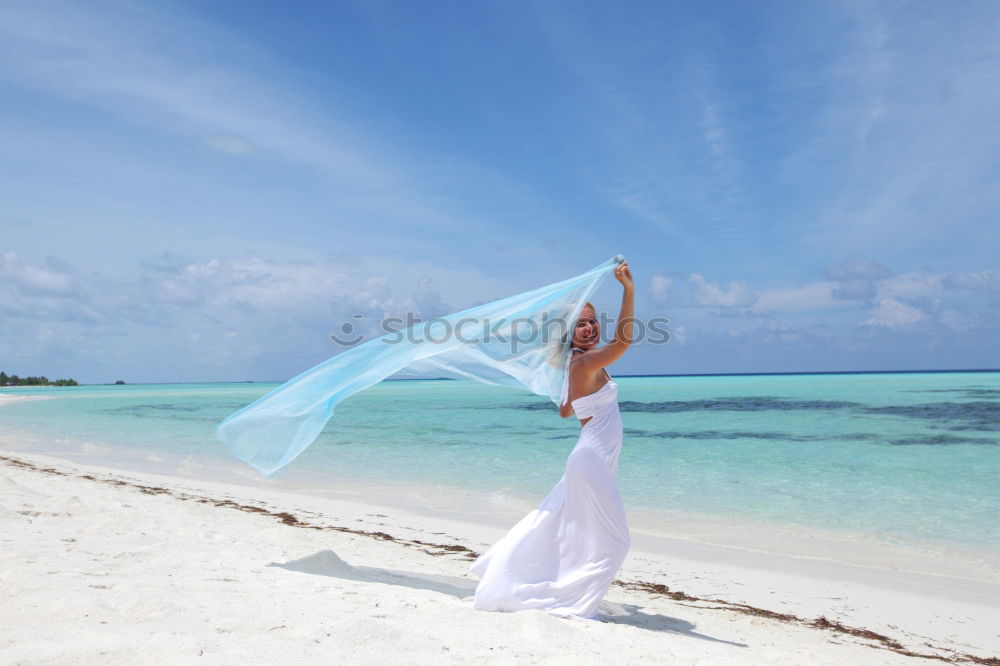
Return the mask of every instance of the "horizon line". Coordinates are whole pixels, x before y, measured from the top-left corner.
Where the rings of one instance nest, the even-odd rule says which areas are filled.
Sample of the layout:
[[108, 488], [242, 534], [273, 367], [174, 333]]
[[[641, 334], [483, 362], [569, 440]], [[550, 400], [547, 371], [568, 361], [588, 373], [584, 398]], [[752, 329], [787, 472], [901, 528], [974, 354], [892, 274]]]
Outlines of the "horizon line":
[[[1000, 368], [983, 368], [981, 369], [925, 369], [903, 370], [861, 370], [821, 371], [774, 371], [719, 373], [686, 373], [624, 374], [615, 376], [621, 378], [672, 377], [687, 377], [792, 376], [801, 375], [853, 375], [876, 374], [929, 374], [966, 373], [970, 374], [1000, 372]], [[220, 380], [212, 381], [136, 382], [117, 384], [113, 382], [99, 383], [78, 383], [77, 386], [164, 385], [237, 383], [241, 384], [254, 383], [283, 383], [290, 380]], [[460, 381], [449, 377], [390, 377], [381, 381]], [[22, 388], [14, 385], [0, 388]]]

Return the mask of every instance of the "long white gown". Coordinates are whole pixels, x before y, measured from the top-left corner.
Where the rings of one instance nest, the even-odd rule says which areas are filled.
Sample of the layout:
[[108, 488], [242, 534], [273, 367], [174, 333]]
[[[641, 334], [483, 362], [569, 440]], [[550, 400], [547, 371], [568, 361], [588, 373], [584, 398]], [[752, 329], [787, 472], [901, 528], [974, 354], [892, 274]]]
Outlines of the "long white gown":
[[617, 384], [610, 379], [602, 388], [571, 403], [579, 419], [593, 417], [583, 427], [578, 441], [567, 460], [564, 475], [540, 505], [512, 528], [509, 533], [472, 564], [471, 571], [481, 579], [475, 593], [474, 608], [492, 611], [543, 610], [556, 615], [591, 619], [627, 554], [630, 542], [624, 507], [614, 479], [623, 437], [623, 428], [617, 400]]

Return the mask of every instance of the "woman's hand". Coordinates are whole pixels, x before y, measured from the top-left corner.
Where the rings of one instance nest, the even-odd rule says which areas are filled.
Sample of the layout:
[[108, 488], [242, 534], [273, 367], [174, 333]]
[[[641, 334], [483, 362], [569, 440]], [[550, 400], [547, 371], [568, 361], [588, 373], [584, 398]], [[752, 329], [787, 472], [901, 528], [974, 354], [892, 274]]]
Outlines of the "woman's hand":
[[615, 268], [614, 274], [616, 279], [627, 289], [634, 289], [634, 285], [632, 275], [627, 263], [627, 261], [625, 261]]

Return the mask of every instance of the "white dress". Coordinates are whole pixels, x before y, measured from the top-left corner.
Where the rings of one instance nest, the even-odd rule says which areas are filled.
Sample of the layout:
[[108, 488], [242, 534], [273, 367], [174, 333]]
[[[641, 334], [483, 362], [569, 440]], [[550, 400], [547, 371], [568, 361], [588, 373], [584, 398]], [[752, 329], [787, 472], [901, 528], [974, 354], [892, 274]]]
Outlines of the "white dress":
[[493, 611], [543, 610], [556, 615], [592, 618], [627, 554], [630, 542], [624, 507], [614, 479], [623, 437], [623, 428], [617, 400], [617, 383], [609, 380], [602, 388], [571, 403], [579, 419], [593, 417], [582, 428], [580, 436], [566, 463], [564, 475], [540, 505], [512, 528], [509, 533], [472, 564], [471, 571], [481, 579], [476, 591], [474, 604], [477, 609]]

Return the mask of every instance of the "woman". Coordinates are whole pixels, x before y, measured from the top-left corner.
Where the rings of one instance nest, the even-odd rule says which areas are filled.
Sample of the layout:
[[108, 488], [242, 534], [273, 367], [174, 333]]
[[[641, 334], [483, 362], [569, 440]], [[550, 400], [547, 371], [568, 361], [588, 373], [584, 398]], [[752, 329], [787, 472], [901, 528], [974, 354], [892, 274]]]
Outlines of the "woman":
[[575, 412], [582, 424], [581, 435], [567, 462], [562, 478], [542, 503], [472, 565], [472, 572], [482, 579], [476, 590], [474, 604], [479, 610], [506, 611], [537, 609], [568, 617], [591, 619], [629, 550], [629, 537], [624, 508], [614, 479], [622, 440], [622, 424], [617, 401], [617, 386], [604, 369], [621, 357], [630, 345], [633, 333], [634, 291], [632, 276], [626, 261], [615, 268], [615, 277], [623, 286], [622, 304], [613, 342], [599, 349], [600, 333], [594, 306], [585, 304], [572, 333], [568, 373], [569, 391], [567, 402], [560, 408], [560, 416], [567, 417]]

